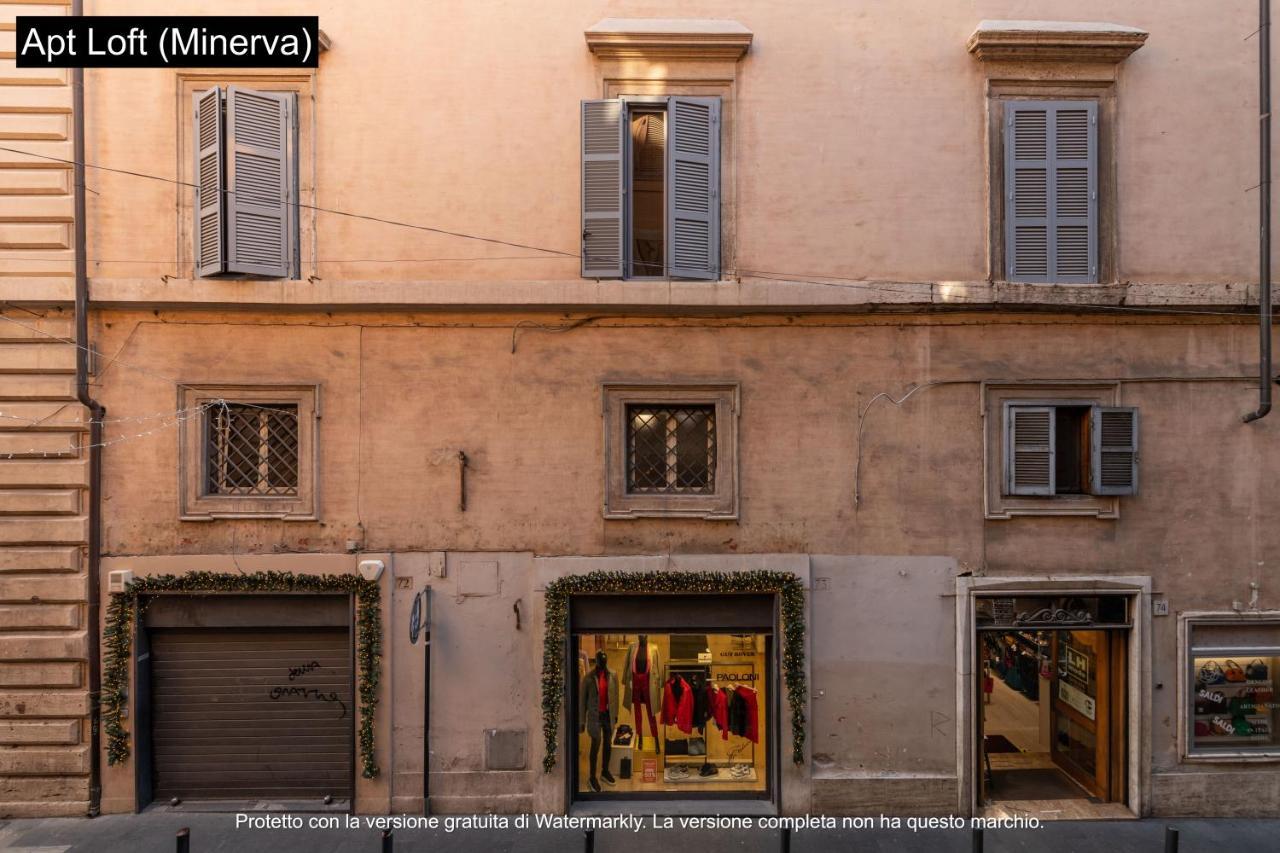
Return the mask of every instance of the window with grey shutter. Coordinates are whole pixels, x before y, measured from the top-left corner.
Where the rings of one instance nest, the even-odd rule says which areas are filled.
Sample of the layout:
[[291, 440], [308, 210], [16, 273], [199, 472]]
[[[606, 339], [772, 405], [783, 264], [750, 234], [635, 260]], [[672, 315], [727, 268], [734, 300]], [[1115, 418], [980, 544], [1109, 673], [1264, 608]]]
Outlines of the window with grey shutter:
[[718, 98], [701, 98], [674, 96], [668, 100], [667, 194], [667, 262], [669, 274], [678, 277], [716, 280], [719, 276], [720, 226], [719, 207], [720, 103]]
[[1137, 495], [1138, 479], [1138, 410], [1133, 407], [1094, 406], [1091, 411], [1091, 493], [1098, 495]]
[[583, 101], [581, 105], [582, 201], [581, 206], [581, 270], [584, 277], [621, 277], [623, 273], [624, 195], [623, 153], [624, 149], [625, 109], [621, 99]]
[[224, 92], [219, 86], [194, 95], [194, 134], [196, 190], [195, 249], [197, 275], [237, 274], [295, 278], [299, 270], [297, 108], [294, 92], [263, 92], [232, 86]]
[[228, 272], [278, 277], [289, 277], [296, 243], [291, 237], [291, 224], [296, 206], [293, 202], [294, 162], [290, 156], [293, 94], [257, 91], [232, 86], [228, 90], [227, 126], [228, 176], [227, 233]]
[[195, 159], [194, 175], [196, 184], [194, 233], [196, 271], [199, 276], [215, 275], [225, 271], [224, 218], [225, 171], [224, 164], [223, 92], [218, 86], [193, 95], [193, 132]]
[[1097, 101], [1012, 101], [1005, 103], [1005, 232], [1006, 276], [1009, 281], [1076, 283], [1094, 283], [1098, 276], [1098, 186]]
[[1055, 425], [1053, 406], [1007, 405], [1005, 409], [1005, 456], [1006, 494], [1042, 496], [1055, 494]]

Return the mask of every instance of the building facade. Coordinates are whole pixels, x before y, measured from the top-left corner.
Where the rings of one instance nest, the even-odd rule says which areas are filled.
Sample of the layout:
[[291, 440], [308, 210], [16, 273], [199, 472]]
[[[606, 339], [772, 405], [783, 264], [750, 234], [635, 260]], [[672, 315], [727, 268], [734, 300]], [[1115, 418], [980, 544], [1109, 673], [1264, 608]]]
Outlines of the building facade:
[[[563, 812], [701, 802], [720, 813], [971, 814], [1064, 800], [1075, 815], [1269, 815], [1280, 809], [1280, 717], [1271, 682], [1280, 660], [1280, 603], [1268, 583], [1277, 546], [1277, 417], [1242, 424], [1257, 402], [1256, 70], [1252, 4], [1053, 3], [1015, 4], [581, 4], [337, 7], [320, 11], [327, 46], [315, 71], [87, 70], [84, 94], [89, 393], [106, 408], [96, 443], [76, 393], [73, 89], [69, 72], [24, 70], [0, 55], [0, 409], [0, 811], [10, 815], [128, 812], [173, 798], [336, 804], [360, 812]], [[91, 636], [101, 636], [102, 726], [93, 748]], [[315, 7], [287, 1], [226, 6], [221, 12], [312, 14]], [[101, 555], [89, 548], [93, 502], [101, 506]], [[114, 3], [90, 0], [86, 14], [120, 14]], [[133, 3], [128, 13], [171, 13], [173, 6]], [[0, 2], [6, 22], [37, 7]]]

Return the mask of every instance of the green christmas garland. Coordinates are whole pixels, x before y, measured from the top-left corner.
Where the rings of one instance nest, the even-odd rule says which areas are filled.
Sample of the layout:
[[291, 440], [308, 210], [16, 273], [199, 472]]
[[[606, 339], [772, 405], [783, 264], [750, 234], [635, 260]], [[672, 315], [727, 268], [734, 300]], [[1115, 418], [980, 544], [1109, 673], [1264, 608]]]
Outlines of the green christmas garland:
[[108, 741], [108, 763], [113, 765], [123, 762], [130, 754], [129, 733], [121, 722], [127, 706], [133, 624], [139, 610], [139, 596], [162, 592], [212, 593], [291, 592], [356, 594], [357, 604], [357, 662], [359, 670], [358, 692], [360, 713], [359, 740], [363, 777], [373, 779], [379, 774], [374, 748], [374, 715], [378, 700], [381, 664], [382, 634], [379, 585], [356, 575], [308, 575], [274, 571], [247, 573], [219, 573], [200, 571], [181, 575], [141, 576], [128, 585], [126, 592], [113, 594], [108, 605], [104, 633], [105, 655], [101, 701], [101, 714]]
[[780, 594], [783, 638], [782, 661], [786, 692], [791, 712], [793, 762], [801, 765], [804, 760], [807, 690], [804, 672], [805, 603], [803, 586], [797, 576], [788, 572], [753, 570], [741, 572], [650, 572], [600, 571], [563, 577], [547, 584], [542, 688], [543, 731], [545, 741], [544, 772], [550, 772], [556, 763], [559, 722], [566, 687], [564, 665], [568, 623], [568, 609], [571, 596], [587, 594], [675, 594], [755, 593]]

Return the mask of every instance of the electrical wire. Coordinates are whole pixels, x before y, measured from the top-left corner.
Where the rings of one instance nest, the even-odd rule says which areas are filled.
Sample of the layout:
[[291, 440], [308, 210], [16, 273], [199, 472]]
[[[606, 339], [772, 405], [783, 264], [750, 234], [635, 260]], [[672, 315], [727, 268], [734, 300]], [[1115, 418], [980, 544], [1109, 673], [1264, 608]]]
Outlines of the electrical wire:
[[[466, 258], [384, 259], [328, 259], [314, 263], [384, 263], [393, 262], [416, 263], [437, 261], [540, 260], [554, 257], [580, 259], [581, 255], [572, 252], [365, 214], [295, 202], [294, 206], [319, 212], [460, 238], [544, 253], [540, 255]], [[936, 282], [868, 282], [862, 279], [825, 275], [805, 274], [737, 268], [722, 271], [726, 274], [792, 283], [847, 289], [857, 289], [892, 295], [920, 295], [919, 288], [937, 288]], [[1242, 306], [1240, 311], [1181, 310], [1173, 307], [1104, 305], [1086, 305], [1060, 306], [1061, 310], [1092, 313], [1111, 311], [1118, 312], [1240, 317], [1251, 315], [1255, 309], [1251, 306]], [[85, 162], [80, 165], [101, 171], [116, 173], [197, 189], [197, 184], [163, 176]], [[76, 166], [76, 161], [0, 145], [0, 150]], [[968, 300], [952, 297], [938, 304], [943, 306], [962, 304], [993, 306], [999, 304], [986, 299]], [[173, 259], [160, 261], [128, 260], [96, 262], [101, 263], [146, 263], [171, 264]], [[991, 286], [984, 282], [957, 282], [948, 286], [984, 288]], [[52, 262], [65, 262], [65, 259], [39, 259]], [[225, 190], [225, 194], [234, 194], [235, 190]], [[916, 289], [902, 290], [899, 286]]]
[[[292, 206], [356, 219], [494, 244], [576, 258], [576, 254], [553, 249], [460, 232], [371, 215], [295, 202], [289, 202]], [[188, 182], [162, 176], [56, 157], [0, 145], [0, 151], [15, 153], [70, 165], [80, 165], [86, 168], [115, 173], [198, 189], [198, 185]], [[226, 190], [223, 194], [234, 195], [235, 190]]]

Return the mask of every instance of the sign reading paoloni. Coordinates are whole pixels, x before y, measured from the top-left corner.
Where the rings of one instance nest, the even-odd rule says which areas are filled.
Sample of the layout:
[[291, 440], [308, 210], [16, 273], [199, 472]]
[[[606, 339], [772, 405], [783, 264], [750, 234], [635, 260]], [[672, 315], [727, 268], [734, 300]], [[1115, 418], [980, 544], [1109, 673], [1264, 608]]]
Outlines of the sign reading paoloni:
[[86, 67], [115, 68], [317, 68], [321, 44], [318, 16], [18, 16], [16, 26], [16, 64], [18, 68], [63, 68]]

